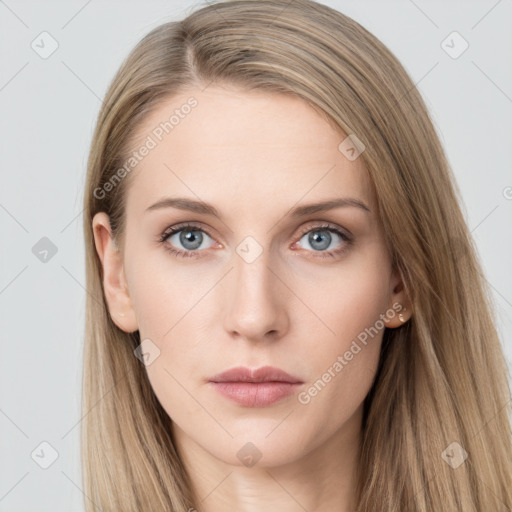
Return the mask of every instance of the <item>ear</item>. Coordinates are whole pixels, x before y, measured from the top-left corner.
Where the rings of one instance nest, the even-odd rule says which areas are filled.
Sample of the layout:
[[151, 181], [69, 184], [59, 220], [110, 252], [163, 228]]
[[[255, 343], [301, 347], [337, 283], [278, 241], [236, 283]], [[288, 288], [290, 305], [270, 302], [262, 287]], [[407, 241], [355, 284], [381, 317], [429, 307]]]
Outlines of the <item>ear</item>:
[[390, 293], [388, 306], [388, 310], [390, 313], [384, 320], [385, 326], [389, 328], [394, 328], [399, 327], [407, 322], [412, 315], [412, 304], [406, 293], [402, 278], [398, 270], [399, 269], [394, 269], [390, 281]]
[[102, 264], [103, 270], [103, 286], [110, 314], [113, 321], [120, 329], [126, 332], [133, 332], [138, 330], [138, 324], [132, 304], [127, 285], [122, 254], [119, 250], [112, 238], [109, 217], [105, 212], [99, 212], [94, 216], [92, 224], [96, 249]]

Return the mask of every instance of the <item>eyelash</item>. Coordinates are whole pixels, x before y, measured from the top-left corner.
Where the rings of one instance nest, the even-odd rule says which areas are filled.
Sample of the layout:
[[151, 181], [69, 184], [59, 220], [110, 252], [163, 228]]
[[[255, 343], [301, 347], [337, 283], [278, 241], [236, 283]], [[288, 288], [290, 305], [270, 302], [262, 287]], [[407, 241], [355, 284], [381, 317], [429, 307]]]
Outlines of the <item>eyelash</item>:
[[[162, 234], [158, 236], [158, 242], [163, 244], [165, 250], [178, 257], [182, 258], [195, 257], [199, 257], [200, 250], [188, 251], [177, 250], [167, 243], [167, 239], [174, 234], [183, 231], [201, 231], [205, 233], [211, 238], [214, 239], [205, 229], [197, 225], [189, 223], [184, 223], [166, 229]], [[336, 226], [329, 223], [326, 223], [316, 226], [304, 228], [299, 235], [299, 240], [306, 234], [312, 231], [316, 231], [327, 230], [336, 233], [344, 242], [341, 248], [329, 251], [318, 251], [319, 256], [314, 256], [321, 258], [334, 258], [340, 255], [346, 251], [352, 243], [352, 238], [337, 228]]]

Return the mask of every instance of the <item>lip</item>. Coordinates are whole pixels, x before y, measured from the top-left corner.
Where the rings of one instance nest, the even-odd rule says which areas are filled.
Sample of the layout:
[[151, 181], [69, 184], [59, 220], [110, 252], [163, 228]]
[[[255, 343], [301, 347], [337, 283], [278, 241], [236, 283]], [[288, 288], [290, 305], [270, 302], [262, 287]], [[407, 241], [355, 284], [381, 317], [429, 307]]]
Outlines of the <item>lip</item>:
[[303, 381], [278, 368], [267, 366], [256, 369], [251, 369], [247, 367], [235, 367], [214, 376], [208, 379], [209, 384], [218, 392], [225, 397], [230, 399], [243, 406], [248, 407], [265, 407], [273, 404], [283, 399], [296, 391]]

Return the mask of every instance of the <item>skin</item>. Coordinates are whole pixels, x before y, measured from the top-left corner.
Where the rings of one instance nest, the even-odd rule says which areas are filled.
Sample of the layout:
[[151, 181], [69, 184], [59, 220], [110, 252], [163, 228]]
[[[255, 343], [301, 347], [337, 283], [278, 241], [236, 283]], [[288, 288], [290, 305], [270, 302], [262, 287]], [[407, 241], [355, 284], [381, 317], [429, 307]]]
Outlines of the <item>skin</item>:
[[[107, 214], [98, 212], [93, 221], [96, 247], [104, 268], [104, 288], [112, 319], [125, 332], [140, 331], [141, 340], [149, 338], [161, 354], [145, 368], [155, 394], [172, 420], [170, 426], [180, 455], [190, 475], [196, 496], [196, 508], [203, 512], [262, 511], [269, 502], [281, 512], [353, 510], [363, 404], [377, 371], [383, 328], [307, 404], [299, 403], [298, 392], [271, 406], [259, 408], [243, 407], [221, 396], [207, 384], [208, 377], [235, 366], [276, 366], [305, 381], [297, 392], [308, 390], [349, 348], [354, 339], [396, 303], [409, 306], [399, 275], [393, 273], [372, 188], [362, 158], [351, 161], [337, 149], [346, 136], [299, 98], [258, 91], [245, 92], [230, 86], [210, 86], [204, 90], [192, 89], [165, 101], [141, 124], [137, 140], [142, 141], [192, 95], [199, 103], [134, 169], [127, 199], [125, 239], [118, 251], [113, 243]], [[199, 225], [203, 239], [199, 257], [179, 258], [165, 250], [165, 244], [190, 253], [191, 244], [180, 243], [179, 233], [161, 244], [155, 239], [169, 227], [187, 221]], [[149, 206], [166, 196], [194, 198], [215, 205], [222, 218], [170, 208], [146, 211]], [[287, 216], [291, 208], [335, 197], [352, 197], [364, 202], [370, 210], [347, 206], [294, 219]], [[250, 264], [235, 251], [247, 236], [253, 237], [263, 252]], [[245, 466], [236, 453], [250, 441], [262, 455], [253, 467]], [[319, 226], [326, 222], [352, 234], [352, 244]], [[331, 237], [327, 250], [308, 238], [308, 233]], [[392, 329], [402, 324], [397, 315], [384, 321]], [[321, 255], [342, 247], [346, 250], [332, 259]]]

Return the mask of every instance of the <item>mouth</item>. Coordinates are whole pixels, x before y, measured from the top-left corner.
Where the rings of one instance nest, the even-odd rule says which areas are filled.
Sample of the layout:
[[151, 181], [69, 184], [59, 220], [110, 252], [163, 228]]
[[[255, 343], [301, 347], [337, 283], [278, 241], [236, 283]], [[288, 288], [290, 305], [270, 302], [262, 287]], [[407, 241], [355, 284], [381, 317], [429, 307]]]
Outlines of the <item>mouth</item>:
[[218, 392], [223, 396], [245, 407], [264, 407], [269, 406], [281, 400], [295, 392], [298, 387], [303, 383], [303, 381], [278, 368], [267, 366], [256, 369], [252, 369], [245, 367], [235, 367], [212, 377], [208, 379], [209, 384]]

